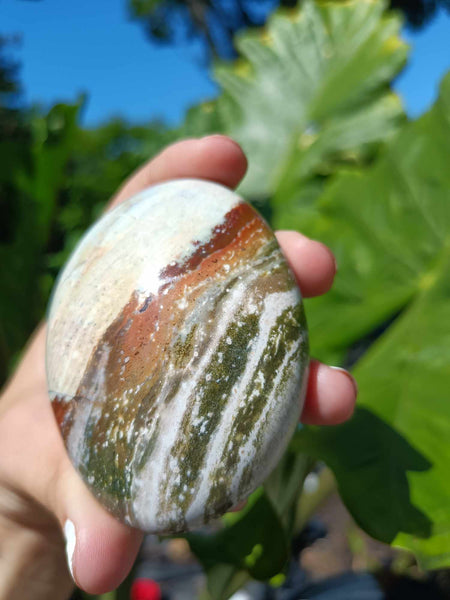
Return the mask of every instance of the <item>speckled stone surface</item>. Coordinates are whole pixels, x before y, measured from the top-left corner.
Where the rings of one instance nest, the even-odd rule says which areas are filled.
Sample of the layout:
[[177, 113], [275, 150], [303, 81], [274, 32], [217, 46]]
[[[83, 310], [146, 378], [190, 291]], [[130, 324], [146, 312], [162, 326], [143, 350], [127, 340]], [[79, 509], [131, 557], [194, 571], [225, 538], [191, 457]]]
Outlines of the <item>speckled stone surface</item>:
[[61, 274], [50, 306], [47, 343], [47, 376], [52, 406], [71, 460], [95, 496], [120, 520], [149, 532], [179, 532], [212, 520], [246, 497], [266, 478], [283, 452], [300, 416], [308, 359], [306, 328], [300, 294], [271, 230], [251, 206], [222, 186], [200, 180], [178, 180], [149, 188], [105, 215], [83, 238]]

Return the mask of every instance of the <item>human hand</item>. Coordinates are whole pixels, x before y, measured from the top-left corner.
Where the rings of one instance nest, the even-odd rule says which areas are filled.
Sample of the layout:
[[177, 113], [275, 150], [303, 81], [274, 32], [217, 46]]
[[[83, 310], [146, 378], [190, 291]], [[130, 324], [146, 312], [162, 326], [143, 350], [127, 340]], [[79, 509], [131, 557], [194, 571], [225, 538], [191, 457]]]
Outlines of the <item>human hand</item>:
[[[142, 539], [142, 533], [118, 522], [94, 499], [70, 463], [55, 421], [47, 394], [45, 367], [45, 327], [41, 326], [33, 337], [17, 370], [0, 399], [0, 600], [19, 600], [63, 599], [69, 597], [73, 584], [65, 559], [65, 542], [62, 532], [67, 521], [73, 522], [76, 536], [69, 535], [68, 552], [75, 582], [89, 593], [102, 593], [117, 587], [130, 570]], [[246, 171], [246, 159], [239, 146], [225, 136], [210, 136], [199, 140], [185, 140], [169, 147], [130, 178], [112, 201], [113, 206], [152, 184], [173, 178], [190, 177], [212, 180], [234, 189]], [[355, 382], [347, 372], [312, 361], [305, 404], [302, 415], [303, 422], [325, 425], [336, 424], [348, 418], [353, 410], [356, 394]], [[330, 288], [335, 274], [335, 259], [326, 247], [295, 232], [283, 231], [276, 234], [305, 297], [321, 295]]]

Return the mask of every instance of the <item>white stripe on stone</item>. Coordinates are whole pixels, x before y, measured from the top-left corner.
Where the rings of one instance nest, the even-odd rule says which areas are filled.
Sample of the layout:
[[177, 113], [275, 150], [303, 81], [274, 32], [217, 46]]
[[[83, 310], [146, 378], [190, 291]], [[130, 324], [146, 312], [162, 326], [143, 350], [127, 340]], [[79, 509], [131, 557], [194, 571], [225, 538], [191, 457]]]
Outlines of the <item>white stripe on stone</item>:
[[[222, 456], [226, 442], [231, 432], [234, 420], [238, 411], [247, 403], [251, 402], [251, 397], [247, 398], [245, 393], [248, 386], [254, 378], [258, 376], [257, 366], [266, 349], [270, 332], [276, 321], [285, 309], [296, 305], [299, 301], [299, 295], [297, 290], [290, 290], [286, 292], [276, 292], [266, 297], [259, 322], [259, 331], [248, 353], [248, 357], [244, 373], [234, 387], [217, 430], [210, 443], [207, 452], [207, 461], [203, 468], [203, 476], [200, 488], [187, 512], [187, 521], [195, 520], [203, 511], [211, 486], [210, 475], [221, 466]], [[249, 458], [254, 452], [249, 452], [250, 440], [245, 446], [244, 452], [241, 456], [240, 467], [233, 477], [232, 494], [235, 490], [241, 479], [242, 464], [249, 464]], [[251, 441], [259, 430], [259, 427], [255, 427]], [[290, 358], [294, 349], [285, 358], [286, 363]], [[266, 410], [258, 421], [263, 421]], [[279, 376], [274, 384], [276, 389]], [[273, 391], [272, 396], [276, 395]]]
[[[190, 408], [193, 393], [207, 370], [209, 364], [227, 329], [235, 317], [236, 310], [243, 305], [248, 289], [248, 283], [241, 280], [230, 292], [223, 305], [223, 319], [220, 320], [201, 361], [196, 367], [194, 376], [183, 381], [178, 392], [171, 400], [170, 405], [165, 405], [160, 413], [160, 430], [165, 434], [158, 437], [151, 459], [139, 474], [135, 473], [132, 485], [133, 506], [136, 514], [149, 515], [149, 520], [146, 526], [150, 531], [158, 528], [158, 524], [151, 518], [156, 516], [157, 511], [155, 507], [161, 506], [166, 499], [160, 497], [160, 485], [168, 478], [177, 478], [178, 460], [177, 456], [173, 459], [173, 463], [167, 472], [166, 460], [179, 435], [181, 424], [187, 408]], [[249, 280], [257, 279], [259, 275], [255, 270], [249, 274]], [[165, 519], [169, 520], [179, 516], [166, 514]], [[198, 403], [194, 403], [194, 411], [198, 410]], [[191, 419], [197, 418], [195, 411]], [[146, 432], [141, 433], [147, 437]]]

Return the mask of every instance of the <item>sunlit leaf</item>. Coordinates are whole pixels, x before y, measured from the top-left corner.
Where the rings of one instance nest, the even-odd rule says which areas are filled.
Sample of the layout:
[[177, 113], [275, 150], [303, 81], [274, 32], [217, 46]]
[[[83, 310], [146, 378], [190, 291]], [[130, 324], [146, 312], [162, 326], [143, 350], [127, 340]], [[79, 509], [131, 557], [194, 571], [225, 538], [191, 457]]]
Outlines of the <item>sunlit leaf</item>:
[[311, 334], [312, 353], [322, 358], [332, 349], [343, 349], [388, 321], [429, 284], [430, 274], [448, 238], [450, 227], [450, 170], [447, 163], [450, 150], [450, 75], [442, 83], [441, 96], [433, 109], [416, 122], [407, 125], [386, 150], [382, 157], [368, 174], [357, 171], [340, 176], [322, 198], [320, 204], [320, 215], [307, 232], [330, 245], [337, 257], [338, 273], [332, 291], [325, 296], [309, 301], [307, 313]]
[[400, 23], [397, 17], [383, 15], [384, 3], [380, 1], [353, 0], [343, 3], [318, 3], [306, 0], [297, 10], [273, 15], [264, 33], [247, 33], [239, 38], [238, 45], [242, 58], [233, 65], [218, 66], [214, 74], [237, 110], [230, 118], [224, 117], [225, 130], [241, 143], [249, 158], [249, 170], [241, 187], [242, 192], [253, 199], [264, 198], [279, 188], [297, 186], [299, 182], [319, 174], [327, 174], [341, 163], [357, 163], [372, 155], [375, 145], [389, 137], [403, 119], [400, 101], [389, 91], [389, 83], [403, 65], [406, 58], [406, 46], [398, 37]]
[[348, 342], [402, 310], [401, 314], [383, 333], [357, 366], [355, 372], [360, 388], [360, 406], [351, 423], [332, 429], [306, 429], [297, 435], [298, 447], [326, 460], [335, 472], [342, 495], [358, 523], [375, 537], [413, 551], [426, 569], [450, 566], [450, 482], [448, 475], [450, 460], [450, 171], [447, 166], [450, 153], [450, 77], [448, 73], [442, 84], [440, 97], [429, 113], [407, 127], [392, 143], [382, 159], [366, 174], [342, 175], [324, 198], [323, 238], [330, 242], [342, 260], [336, 290], [310, 312], [310, 321], [323, 346]]

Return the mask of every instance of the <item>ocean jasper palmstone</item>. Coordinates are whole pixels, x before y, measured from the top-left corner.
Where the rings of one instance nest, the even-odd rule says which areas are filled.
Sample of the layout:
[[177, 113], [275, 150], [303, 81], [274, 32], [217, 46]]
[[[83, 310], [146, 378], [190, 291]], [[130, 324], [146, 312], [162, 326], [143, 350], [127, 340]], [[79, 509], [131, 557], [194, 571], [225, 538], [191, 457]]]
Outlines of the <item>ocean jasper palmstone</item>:
[[268, 475], [282, 454], [296, 425], [301, 409], [307, 362], [307, 336], [300, 292], [271, 230], [255, 210], [234, 193], [218, 184], [199, 180], [178, 180], [151, 187], [104, 215], [83, 238], [63, 270], [53, 296], [49, 314], [47, 348], [47, 376], [53, 409], [71, 461], [96, 497], [120, 520], [149, 532], [168, 533], [181, 532], [217, 517], [248, 496]]

